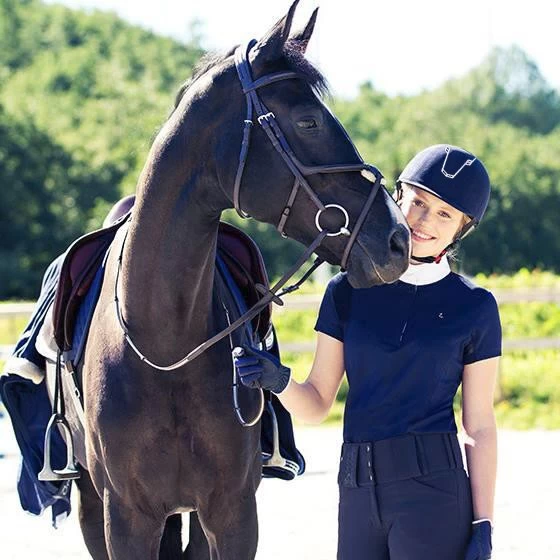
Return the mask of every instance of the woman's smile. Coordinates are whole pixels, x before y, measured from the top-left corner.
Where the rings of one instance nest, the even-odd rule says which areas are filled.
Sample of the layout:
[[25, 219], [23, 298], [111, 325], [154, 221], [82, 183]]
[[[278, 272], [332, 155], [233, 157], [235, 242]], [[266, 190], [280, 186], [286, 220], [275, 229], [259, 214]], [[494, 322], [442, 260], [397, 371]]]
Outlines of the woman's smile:
[[412, 236], [412, 237], [415, 242], [422, 243], [434, 241], [437, 238], [419, 229], [413, 228], [412, 230], [411, 228]]

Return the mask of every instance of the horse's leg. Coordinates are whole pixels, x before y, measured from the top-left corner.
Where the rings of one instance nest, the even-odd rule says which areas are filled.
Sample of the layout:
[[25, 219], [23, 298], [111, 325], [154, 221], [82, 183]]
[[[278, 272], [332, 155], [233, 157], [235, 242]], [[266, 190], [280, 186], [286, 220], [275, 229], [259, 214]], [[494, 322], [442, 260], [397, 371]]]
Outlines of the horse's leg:
[[218, 496], [208, 501], [199, 511], [200, 520], [208, 539], [211, 560], [254, 560], [256, 554], [258, 539], [258, 526], [256, 501], [254, 492], [248, 491], [242, 494], [231, 494]]
[[159, 555], [159, 560], [182, 560], [182, 537], [181, 533], [182, 527], [182, 523], [181, 514], [176, 514], [168, 517], [166, 521], [164, 531], [161, 539]]
[[97, 493], [94, 487], [88, 472], [82, 469], [80, 478], [76, 481], [79, 491], [79, 521], [85, 544], [91, 556], [95, 560], [108, 560], [108, 556], [105, 541], [103, 506], [103, 502]]
[[210, 553], [207, 539], [201, 526], [197, 512], [194, 511], [189, 514], [189, 543], [183, 555], [183, 560], [210, 560]]
[[158, 560], [160, 546], [160, 542], [164, 527], [164, 521], [154, 513], [150, 512], [147, 504], [141, 510], [125, 503], [105, 490], [103, 501], [104, 505], [105, 529], [106, 546], [109, 553], [110, 560], [129, 560], [133, 559], [152, 560]]

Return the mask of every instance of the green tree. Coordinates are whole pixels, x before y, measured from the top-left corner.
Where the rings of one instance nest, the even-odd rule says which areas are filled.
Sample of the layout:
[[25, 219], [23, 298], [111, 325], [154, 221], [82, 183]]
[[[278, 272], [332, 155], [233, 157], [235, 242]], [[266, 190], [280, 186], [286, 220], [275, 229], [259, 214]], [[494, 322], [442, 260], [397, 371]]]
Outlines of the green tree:
[[54, 256], [66, 249], [69, 243], [83, 232], [83, 226], [97, 198], [117, 199], [115, 184], [103, 183], [86, 168], [30, 122], [21, 122], [8, 115], [0, 105], [0, 299], [12, 298], [35, 297], [45, 268]]

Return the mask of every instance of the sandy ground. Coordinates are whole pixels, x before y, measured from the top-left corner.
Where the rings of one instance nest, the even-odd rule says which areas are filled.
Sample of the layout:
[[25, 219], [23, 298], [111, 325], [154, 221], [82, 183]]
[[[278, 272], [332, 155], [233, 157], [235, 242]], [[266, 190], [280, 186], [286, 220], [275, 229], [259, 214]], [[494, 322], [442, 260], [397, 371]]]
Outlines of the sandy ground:
[[[494, 536], [495, 560], [560, 560], [559, 512], [560, 494], [560, 432], [518, 432], [502, 431], [499, 440], [499, 467]], [[297, 442], [307, 459], [308, 469], [306, 474], [295, 481], [264, 480], [258, 492], [260, 535], [257, 560], [278, 560], [288, 558], [296, 560], [334, 560], [336, 556], [337, 491], [336, 478], [341, 430], [334, 428], [298, 428], [296, 433]], [[6, 456], [0, 460], [0, 560], [77, 560], [90, 558], [82, 542], [75, 511], [59, 530], [52, 529], [49, 515], [38, 518], [25, 513], [20, 508], [15, 487], [19, 461], [9, 422], [5, 418], [0, 420], [0, 452]]]

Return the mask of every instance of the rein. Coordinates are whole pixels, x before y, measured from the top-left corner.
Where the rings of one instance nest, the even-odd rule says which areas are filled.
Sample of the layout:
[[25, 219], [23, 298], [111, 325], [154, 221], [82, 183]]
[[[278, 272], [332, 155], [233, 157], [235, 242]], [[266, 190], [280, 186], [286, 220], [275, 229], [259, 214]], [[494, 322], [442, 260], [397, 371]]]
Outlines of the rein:
[[226, 328], [195, 348], [179, 361], [167, 366], [158, 365], [150, 360], [140, 351], [131, 338], [121, 310], [118, 289], [125, 243], [129, 230], [128, 228], [123, 239], [119, 256], [114, 288], [114, 299], [118, 321], [128, 343], [141, 361], [160, 371], [170, 371], [175, 370], [192, 361], [219, 341], [253, 318], [272, 302], [283, 305], [282, 296], [297, 289], [323, 261], [316, 259], [314, 263], [299, 281], [281, 292], [277, 293], [288, 281], [306, 262], [327, 234], [324, 229], [297, 261], [270, 290], [257, 283], [257, 288], [263, 297], [246, 312]]

